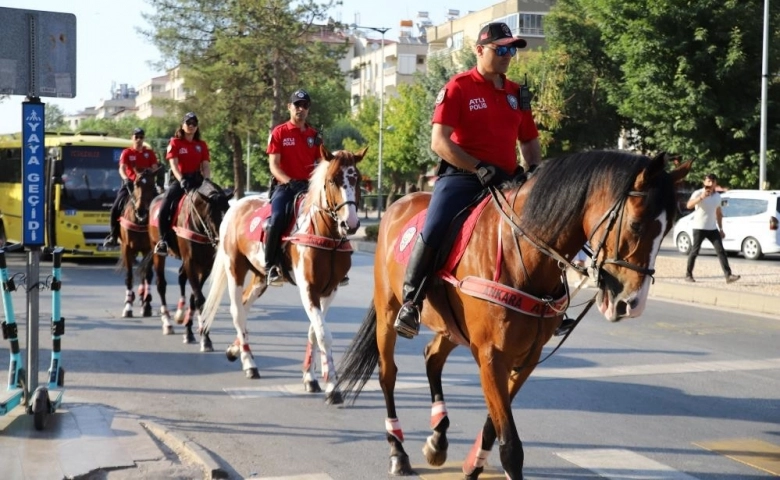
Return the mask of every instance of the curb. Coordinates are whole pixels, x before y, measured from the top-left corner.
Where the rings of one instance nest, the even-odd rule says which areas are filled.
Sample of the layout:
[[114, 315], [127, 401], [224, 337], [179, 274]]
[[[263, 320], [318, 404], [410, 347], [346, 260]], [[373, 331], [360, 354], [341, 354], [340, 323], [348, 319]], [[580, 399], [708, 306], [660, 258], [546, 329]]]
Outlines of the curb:
[[230, 477], [227, 472], [223, 470], [210, 453], [198, 444], [186, 438], [172, 430], [161, 426], [153, 422], [144, 420], [139, 422], [148, 432], [160, 441], [176, 452], [185, 455], [200, 465], [203, 469], [207, 479], [226, 479]]
[[[780, 312], [780, 297], [737, 291], [715, 289], [708, 287], [698, 287], [668, 282], [657, 281], [651, 286], [649, 295], [653, 298], [669, 300], [714, 307], [738, 310], [743, 313], [750, 313], [776, 315]], [[369, 254], [375, 253], [376, 243], [359, 240], [351, 240], [354, 251]]]

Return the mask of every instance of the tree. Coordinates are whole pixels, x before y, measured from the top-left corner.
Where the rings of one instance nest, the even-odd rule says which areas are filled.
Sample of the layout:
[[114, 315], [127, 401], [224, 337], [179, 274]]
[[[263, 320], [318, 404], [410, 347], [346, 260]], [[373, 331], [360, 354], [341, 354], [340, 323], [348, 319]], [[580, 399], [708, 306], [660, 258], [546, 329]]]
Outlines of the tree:
[[45, 110], [45, 131], [50, 132], [57, 132], [69, 130], [64, 118], [65, 116], [63, 109], [58, 105], [51, 103], [47, 103]]
[[[733, 187], [756, 188], [758, 177], [759, 107], [762, 37], [763, 0], [706, 0], [695, 2], [684, 0], [660, 0], [649, 4], [642, 0], [560, 0], [555, 8], [572, 8], [597, 30], [601, 40], [597, 57], [610, 63], [605, 70], [619, 74], [604, 77], [609, 101], [622, 116], [632, 120], [638, 146], [644, 150], [671, 151], [695, 160], [693, 178], [706, 172], [716, 172], [723, 182]], [[780, 183], [779, 161], [780, 117], [773, 115], [769, 119], [768, 179], [776, 185]], [[774, 76], [769, 87], [770, 105], [779, 105], [780, 93]], [[771, 5], [771, 25], [780, 25], [780, 6], [775, 1]], [[779, 65], [780, 51], [770, 48], [770, 65]], [[780, 40], [780, 31], [775, 27], [772, 33], [772, 40]]]
[[[155, 0], [149, 2], [155, 11], [143, 16], [153, 27], [144, 33], [159, 49], [165, 61], [184, 69], [186, 86], [191, 93], [185, 105], [189, 109], [196, 110], [207, 125], [208, 140], [215, 145], [215, 172], [225, 172], [218, 164], [223, 161], [231, 164], [233, 182], [239, 195], [243, 194], [245, 173], [243, 140], [248, 132], [255, 132], [255, 136], [266, 138], [269, 128], [285, 120], [283, 113], [288, 96], [294, 89], [302, 87], [314, 91], [320, 89], [322, 105], [334, 108], [319, 112], [323, 120], [333, 120], [346, 111], [346, 92], [338, 92], [333, 88], [338, 82], [322, 79], [343, 79], [336, 60], [342, 57], [347, 45], [336, 46], [318, 41], [316, 34], [323, 26], [314, 23], [326, 20], [326, 13], [334, 2], [320, 3], [313, 0], [292, 1], [288, 0]], [[337, 97], [330, 106], [332, 94]]]

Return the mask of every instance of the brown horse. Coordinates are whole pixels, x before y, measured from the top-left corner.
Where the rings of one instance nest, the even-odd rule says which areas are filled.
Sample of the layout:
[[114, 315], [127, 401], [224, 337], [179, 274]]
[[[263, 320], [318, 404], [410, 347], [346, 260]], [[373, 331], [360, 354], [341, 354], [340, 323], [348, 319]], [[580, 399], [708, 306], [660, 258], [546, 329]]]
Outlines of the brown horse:
[[[185, 326], [184, 343], [196, 343], [192, 327], [192, 318], [195, 312], [199, 312], [204, 304], [203, 286], [212, 269], [216, 248], [219, 242], [219, 228], [225, 213], [230, 207], [229, 203], [232, 193], [228, 195], [219, 186], [207, 179], [198, 189], [187, 193], [183, 196], [175, 219], [172, 225], [176, 236], [176, 242], [169, 244], [169, 256], [181, 259], [182, 263], [177, 276], [181, 294], [175, 316], [176, 322]], [[162, 305], [161, 310], [168, 311], [165, 300], [167, 283], [164, 276], [166, 257], [153, 254], [146, 255], [141, 265], [141, 269], [153, 264]], [[151, 205], [152, 219], [149, 230], [149, 239], [153, 246], [159, 241], [159, 212], [163, 199], [162, 195], [153, 200]], [[214, 350], [208, 334], [201, 328], [201, 351], [209, 352]], [[191, 289], [188, 307], [185, 296], [185, 287], [188, 282]], [[203, 321], [199, 316], [199, 326]]]
[[[367, 151], [365, 148], [356, 153], [338, 151], [332, 154], [321, 146], [322, 160], [312, 174], [309, 187], [298, 216], [296, 230], [288, 237], [284, 238], [282, 268], [287, 281], [297, 284], [305, 310], [310, 320], [307, 350], [303, 367], [303, 379], [306, 390], [310, 392], [321, 391], [315, 376], [314, 350], [319, 347], [323, 379], [326, 383], [326, 400], [330, 403], [341, 403], [341, 395], [334, 389], [336, 372], [331, 349], [332, 337], [325, 320], [327, 311], [336, 294], [339, 283], [346, 275], [351, 266], [352, 250], [346, 236], [355, 232], [359, 225], [357, 209], [360, 176], [357, 166]], [[228, 348], [227, 355], [231, 362], [240, 356], [247, 379], [260, 377], [249, 346], [246, 321], [252, 303], [264, 293], [266, 288], [262, 221], [270, 212], [270, 205], [263, 209], [267, 201], [248, 196], [234, 204], [228, 212], [221, 229], [219, 247], [208, 298], [203, 311], [206, 330], [210, 328], [224, 291], [227, 287], [231, 303], [230, 309], [237, 335], [235, 342]], [[248, 289], [243, 289], [247, 273], [252, 273]]]
[[[421, 319], [435, 334], [424, 350], [432, 404], [431, 423], [433, 431], [422, 448], [428, 463], [437, 467], [446, 461], [448, 416], [440, 377], [447, 357], [457, 345], [468, 346], [478, 366], [488, 417], [462, 468], [467, 479], [476, 479], [482, 471], [495, 440], [499, 439], [500, 461], [508, 479], [521, 479], [525, 454], [512, 415], [511, 402], [540, 359], [542, 349], [562, 321], [569, 299], [565, 278], [566, 269], [587, 240], [594, 249], [589, 271], [599, 287], [595, 301], [602, 314], [610, 321], [639, 316], [644, 309], [661, 241], [672, 225], [676, 210], [674, 186], [688, 174], [690, 162], [669, 173], [665, 171], [665, 156], [652, 158], [615, 151], [595, 151], [547, 160], [524, 185], [491, 191], [492, 196], [471, 218], [470, 231], [460, 233], [452, 253], [460, 251], [461, 257], [448, 257], [427, 292]], [[377, 366], [387, 409], [386, 428], [390, 451], [390, 474], [412, 475], [411, 464], [402, 444], [403, 432], [396, 413], [394, 394], [397, 371], [393, 356], [397, 337], [393, 324], [400, 307], [405, 266], [400, 261], [416, 232], [415, 217], [427, 208], [431, 195], [417, 192], [392, 204], [381, 221], [374, 265], [374, 298], [367, 317], [340, 365], [341, 377], [335, 386], [354, 401]]]
[[[136, 296], [133, 290], [133, 273], [135, 260], [139, 253], [145, 256], [152, 251], [148, 236], [150, 204], [157, 194], [155, 180], [159, 167], [154, 169], [145, 169], [138, 174], [133, 184], [134, 187], [123, 210], [120, 219], [120, 239], [121, 247], [120, 261], [125, 271], [126, 298], [122, 316], [128, 318], [133, 316], [133, 304]], [[138, 295], [142, 304], [143, 316], [148, 317], [152, 315], [150, 284], [153, 272], [148, 268], [140, 272], [141, 280], [138, 290]], [[163, 334], [173, 334], [169, 319], [166, 315], [162, 315], [163, 329]]]

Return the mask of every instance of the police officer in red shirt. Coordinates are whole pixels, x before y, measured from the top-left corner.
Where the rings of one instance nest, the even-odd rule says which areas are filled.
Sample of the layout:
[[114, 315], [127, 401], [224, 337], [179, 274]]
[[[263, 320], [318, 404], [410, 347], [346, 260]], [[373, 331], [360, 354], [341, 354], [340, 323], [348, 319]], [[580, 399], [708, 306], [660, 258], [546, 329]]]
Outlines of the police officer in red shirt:
[[109, 235], [104, 242], [104, 246], [116, 246], [119, 238], [119, 219], [129, 197], [132, 193], [137, 174], [145, 169], [155, 167], [159, 164], [155, 152], [144, 145], [145, 131], [141, 128], [135, 128], [132, 135], [133, 146], [122, 151], [119, 162], [119, 174], [123, 181], [122, 185], [119, 189], [114, 203], [112, 207], [110, 220], [111, 230]]
[[189, 112], [184, 117], [181, 125], [167, 147], [166, 159], [169, 161], [172, 178], [159, 213], [159, 225], [160, 239], [155, 248], [155, 254], [166, 256], [168, 252], [168, 240], [173, 240], [171, 233], [171, 213], [174, 207], [186, 191], [197, 189], [205, 179], [209, 179], [211, 175], [209, 166], [210, 156], [208, 147], [205, 141], [201, 140], [200, 135], [198, 118], [195, 113]]
[[524, 160], [533, 168], [541, 162], [541, 154], [538, 133], [530, 107], [530, 97], [526, 89], [506, 78], [507, 69], [518, 48], [526, 47], [526, 41], [513, 35], [505, 23], [491, 23], [480, 29], [475, 48], [478, 63], [475, 68], [452, 77], [437, 96], [432, 122], [431, 148], [441, 158], [440, 175], [435, 184], [424, 226], [413, 247], [407, 268], [403, 286], [403, 303], [395, 322], [396, 331], [405, 338], [411, 338], [419, 332], [420, 311], [425, 294], [426, 277], [431, 273], [435, 256], [454, 217], [490, 185], [496, 186], [524, 172], [517, 162], [516, 149], [518, 140]]
[[320, 148], [321, 140], [317, 131], [306, 122], [311, 104], [311, 98], [305, 90], [299, 89], [292, 94], [288, 106], [290, 120], [274, 128], [270, 136], [267, 150], [270, 169], [276, 183], [271, 196], [272, 213], [266, 228], [265, 253], [265, 268], [268, 285], [281, 286], [283, 281], [278, 267], [281, 236], [290, 219], [288, 211], [297, 193], [308, 190], [308, 179], [316, 164], [320, 159]]

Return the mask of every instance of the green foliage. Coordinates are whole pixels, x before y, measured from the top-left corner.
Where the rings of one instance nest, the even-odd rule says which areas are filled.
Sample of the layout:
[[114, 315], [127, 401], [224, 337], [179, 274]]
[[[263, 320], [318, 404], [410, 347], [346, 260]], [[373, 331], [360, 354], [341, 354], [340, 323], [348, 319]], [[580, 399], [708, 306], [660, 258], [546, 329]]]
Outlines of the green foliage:
[[376, 242], [378, 238], [379, 224], [373, 224], [365, 226], [365, 240], [367, 241]]
[[66, 131], [69, 130], [64, 119], [65, 115], [61, 107], [55, 104], [50, 103], [45, 106], [45, 131], [56, 132]]

